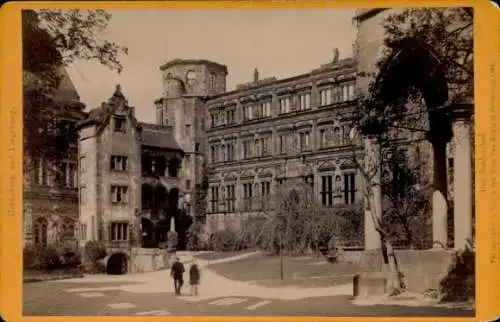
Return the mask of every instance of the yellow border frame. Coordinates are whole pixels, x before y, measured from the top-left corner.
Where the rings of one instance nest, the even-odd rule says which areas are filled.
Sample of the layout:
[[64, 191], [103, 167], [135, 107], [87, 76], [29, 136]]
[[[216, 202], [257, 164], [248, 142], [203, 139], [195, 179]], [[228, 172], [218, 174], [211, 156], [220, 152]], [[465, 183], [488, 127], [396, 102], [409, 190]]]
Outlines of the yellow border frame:
[[[500, 219], [497, 190], [500, 182], [497, 178], [498, 169], [496, 152], [500, 147], [495, 137], [498, 132], [497, 110], [500, 96], [495, 90], [500, 88], [498, 80], [500, 73], [500, 10], [486, 0], [450, 1], [353, 0], [347, 1], [186, 1], [163, 2], [141, 1], [117, 2], [113, 1], [77, 2], [11, 2], [3, 6], [0, 12], [1, 40], [0, 133], [0, 168], [2, 173], [0, 183], [0, 314], [8, 321], [63, 321], [69, 317], [22, 317], [22, 184], [22, 120], [21, 25], [20, 12], [26, 8], [85, 8], [124, 9], [273, 9], [373, 7], [452, 6], [473, 6], [475, 11], [474, 32], [475, 45], [476, 159], [476, 198], [477, 214], [476, 218], [477, 266], [476, 318], [428, 318], [426, 320], [461, 321], [466, 320], [491, 321], [500, 316], [500, 268], [498, 264], [500, 253]], [[367, 320], [380, 321], [399, 321], [404, 320], [423, 321], [427, 318], [380, 318], [258, 317], [168, 317], [161, 320], [176, 321], [188, 320], [193, 321], [318, 321], [322, 320], [353, 321]], [[110, 317], [71, 317], [75, 321], [140, 321], [159, 321], [158, 317]]]

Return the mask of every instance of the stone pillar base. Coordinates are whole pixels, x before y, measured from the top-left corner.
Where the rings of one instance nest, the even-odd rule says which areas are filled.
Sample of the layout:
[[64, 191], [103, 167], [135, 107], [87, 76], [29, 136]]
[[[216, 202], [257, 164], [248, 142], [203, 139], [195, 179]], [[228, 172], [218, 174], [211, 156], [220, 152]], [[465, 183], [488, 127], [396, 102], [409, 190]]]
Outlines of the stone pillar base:
[[373, 296], [378, 296], [386, 294], [389, 292], [388, 285], [389, 277], [387, 272], [363, 272], [354, 276], [353, 281], [353, 297], [358, 299], [362, 299], [367, 298]]
[[384, 263], [381, 249], [376, 250], [367, 250], [363, 252], [360, 257], [359, 268], [359, 272], [379, 272], [383, 271]]

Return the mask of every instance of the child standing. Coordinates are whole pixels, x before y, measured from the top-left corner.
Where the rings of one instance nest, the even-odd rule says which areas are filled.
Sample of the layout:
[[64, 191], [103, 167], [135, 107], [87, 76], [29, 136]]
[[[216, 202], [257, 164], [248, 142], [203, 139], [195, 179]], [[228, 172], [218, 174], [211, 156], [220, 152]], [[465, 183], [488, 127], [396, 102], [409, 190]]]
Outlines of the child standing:
[[194, 296], [198, 295], [198, 285], [200, 281], [200, 270], [198, 266], [195, 261], [194, 259], [193, 261], [189, 271], [189, 282], [191, 286], [191, 294]]

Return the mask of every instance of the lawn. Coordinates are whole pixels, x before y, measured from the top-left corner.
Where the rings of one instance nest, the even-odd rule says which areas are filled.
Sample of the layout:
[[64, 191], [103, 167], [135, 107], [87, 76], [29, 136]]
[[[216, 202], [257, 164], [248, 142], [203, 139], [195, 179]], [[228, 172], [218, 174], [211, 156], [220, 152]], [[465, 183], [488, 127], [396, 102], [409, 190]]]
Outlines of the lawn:
[[[245, 281], [249, 281], [273, 279], [280, 279], [280, 260], [279, 256], [264, 254], [260, 254], [234, 261], [209, 265], [209, 268], [216, 273], [233, 280]], [[323, 258], [293, 257], [285, 256], [283, 260], [284, 274], [284, 279], [294, 279], [317, 276], [328, 276], [353, 275], [357, 270], [357, 265], [346, 263], [328, 263]]]
[[198, 259], [207, 260], [218, 260], [240, 255], [247, 253], [252, 252], [251, 250], [247, 251], [241, 251], [221, 252], [208, 252], [195, 255], [194, 257]]

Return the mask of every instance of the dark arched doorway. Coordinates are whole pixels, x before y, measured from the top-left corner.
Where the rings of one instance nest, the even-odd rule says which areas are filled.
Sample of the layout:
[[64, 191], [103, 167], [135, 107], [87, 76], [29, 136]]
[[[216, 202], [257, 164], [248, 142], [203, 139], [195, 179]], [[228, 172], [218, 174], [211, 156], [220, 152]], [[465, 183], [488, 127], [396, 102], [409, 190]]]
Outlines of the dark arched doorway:
[[120, 275], [125, 274], [127, 273], [128, 263], [127, 255], [122, 252], [118, 252], [120, 253], [115, 253], [109, 257], [107, 262], [106, 269], [107, 274], [112, 275]]
[[156, 247], [155, 234], [155, 228], [153, 222], [147, 218], [143, 217], [141, 219], [141, 233], [142, 247], [148, 248], [149, 247]]

